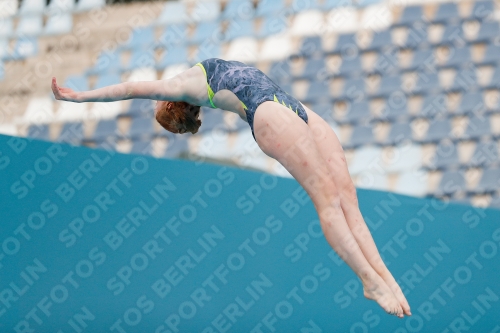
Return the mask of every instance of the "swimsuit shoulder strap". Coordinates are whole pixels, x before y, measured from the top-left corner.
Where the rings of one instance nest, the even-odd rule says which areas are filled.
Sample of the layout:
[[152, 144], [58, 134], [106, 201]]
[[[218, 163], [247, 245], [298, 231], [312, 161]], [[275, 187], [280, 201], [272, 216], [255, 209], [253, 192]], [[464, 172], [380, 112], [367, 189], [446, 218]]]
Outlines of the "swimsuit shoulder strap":
[[199, 67], [203, 70], [203, 71], [207, 80], [207, 92], [210, 103], [213, 108], [217, 108], [216, 107], [213, 102], [214, 93], [208, 82], [208, 79], [206, 70], [203, 65], [200, 62], [195, 65]]

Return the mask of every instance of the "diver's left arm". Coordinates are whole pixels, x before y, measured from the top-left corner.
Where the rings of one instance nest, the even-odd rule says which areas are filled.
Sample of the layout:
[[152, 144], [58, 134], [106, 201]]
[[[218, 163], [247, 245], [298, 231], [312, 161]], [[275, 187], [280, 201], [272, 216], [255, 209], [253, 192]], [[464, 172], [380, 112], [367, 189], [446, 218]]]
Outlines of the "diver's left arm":
[[146, 81], [136, 82], [126, 82], [88, 91], [76, 92], [71, 89], [58, 86], [55, 77], [52, 80], [52, 90], [56, 99], [80, 103], [81, 102], [108, 102], [138, 98], [171, 101], [182, 101], [184, 97], [184, 92], [182, 80], [171, 79], [167, 80]]

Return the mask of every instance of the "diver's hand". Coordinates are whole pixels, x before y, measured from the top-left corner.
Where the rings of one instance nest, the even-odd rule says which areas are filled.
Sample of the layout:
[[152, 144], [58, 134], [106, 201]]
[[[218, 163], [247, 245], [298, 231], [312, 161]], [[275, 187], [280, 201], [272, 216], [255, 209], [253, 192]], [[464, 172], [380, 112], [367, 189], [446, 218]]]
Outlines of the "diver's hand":
[[66, 88], [58, 86], [55, 77], [52, 78], [52, 83], [51, 87], [56, 100], [70, 101], [73, 102], [80, 102], [80, 93], [76, 92], [69, 88]]

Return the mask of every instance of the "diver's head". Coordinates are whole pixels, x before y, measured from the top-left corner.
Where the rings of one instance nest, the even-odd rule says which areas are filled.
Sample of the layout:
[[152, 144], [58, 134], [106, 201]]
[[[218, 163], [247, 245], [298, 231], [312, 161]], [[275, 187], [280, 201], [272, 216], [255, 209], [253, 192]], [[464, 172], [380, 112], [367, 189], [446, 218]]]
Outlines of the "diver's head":
[[200, 106], [197, 106], [184, 102], [158, 101], [155, 108], [155, 118], [162, 127], [173, 133], [183, 133], [190, 132], [194, 135], [198, 130], [201, 125], [201, 121], [199, 118]]

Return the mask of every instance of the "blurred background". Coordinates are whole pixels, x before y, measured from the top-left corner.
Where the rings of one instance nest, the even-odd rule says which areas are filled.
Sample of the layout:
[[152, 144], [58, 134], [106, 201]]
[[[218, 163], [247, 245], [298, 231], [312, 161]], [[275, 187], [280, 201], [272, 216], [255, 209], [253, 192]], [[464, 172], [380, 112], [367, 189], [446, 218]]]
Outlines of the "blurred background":
[[500, 207], [500, 175], [499, 152], [500, 129], [499, 2], [491, 1], [276, 0], [176, 1], [33, 0], [0, 0], [0, 133], [158, 157], [204, 161], [263, 171], [282, 176], [290, 176], [277, 162], [264, 155], [253, 140], [249, 127], [233, 113], [202, 109], [202, 126], [197, 134], [174, 135], [162, 129], [153, 118], [154, 102], [146, 100], [79, 104], [55, 101], [50, 91], [50, 78], [56, 76], [60, 84], [78, 90], [93, 89], [125, 81], [155, 80], [168, 78], [204, 59], [214, 57], [245, 62], [261, 69], [283, 88], [319, 114], [331, 125], [343, 144], [352, 177], [358, 187], [388, 191], [422, 197], [437, 197], [484, 207]]

